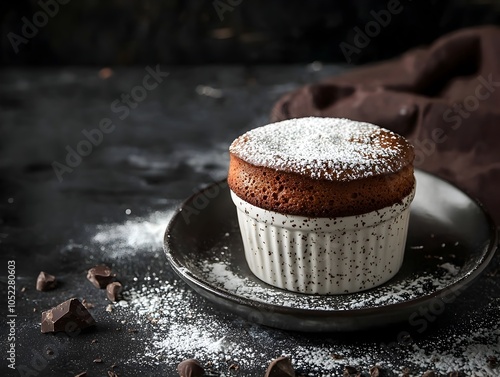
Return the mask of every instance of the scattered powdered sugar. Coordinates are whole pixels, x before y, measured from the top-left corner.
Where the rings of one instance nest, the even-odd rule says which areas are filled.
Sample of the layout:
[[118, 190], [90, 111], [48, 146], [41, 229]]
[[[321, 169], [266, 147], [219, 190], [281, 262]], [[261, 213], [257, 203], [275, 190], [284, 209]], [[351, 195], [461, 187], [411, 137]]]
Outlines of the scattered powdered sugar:
[[205, 281], [232, 294], [252, 300], [268, 303], [277, 303], [282, 306], [299, 309], [340, 310], [348, 310], [369, 308], [401, 303], [424, 296], [444, 288], [455, 282], [460, 268], [450, 263], [441, 264], [444, 273], [439, 275], [424, 273], [389, 282], [380, 287], [350, 295], [340, 295], [324, 296], [300, 294], [270, 287], [252, 276], [241, 272], [236, 265], [228, 262], [231, 258], [230, 250], [226, 250], [222, 255], [224, 259], [216, 258], [212, 260], [198, 260], [198, 266], [201, 280]]
[[112, 258], [121, 258], [134, 256], [140, 252], [161, 249], [163, 237], [166, 227], [174, 212], [170, 210], [162, 212], [158, 211], [153, 213], [146, 218], [137, 218], [132, 220], [128, 220], [121, 224], [113, 224], [99, 225], [97, 228], [97, 233], [92, 237], [92, 241], [98, 245], [101, 251], [106, 252], [106, 256]]
[[[407, 345], [401, 344], [386, 345], [375, 342], [365, 342], [356, 345], [334, 344], [333, 340], [326, 341], [323, 346], [308, 346], [298, 345], [290, 349], [288, 353], [293, 357], [299, 367], [333, 376], [342, 376], [342, 365], [350, 365], [366, 371], [372, 365], [377, 365], [400, 376], [404, 367], [410, 368], [412, 376], [420, 376], [425, 370], [433, 370], [442, 374], [460, 370], [462, 376], [489, 377], [500, 376], [500, 369], [488, 363], [488, 358], [497, 357], [500, 353], [500, 322], [496, 320], [492, 327], [488, 322], [489, 315], [493, 315], [500, 307], [500, 300], [495, 300], [486, 309], [486, 317], [472, 315], [457, 326], [464, 330], [460, 332], [444, 329], [433, 334], [424, 340], [414, 341]], [[402, 363], [394, 363], [395, 356]]]
[[[413, 342], [407, 346], [397, 345], [382, 347], [374, 342], [360, 344], [356, 347], [342, 345], [317, 347], [297, 346], [292, 353], [299, 365], [317, 371], [329, 371], [328, 375], [343, 376], [339, 371], [339, 366], [348, 364], [366, 370], [369, 365], [378, 365], [385, 369], [394, 372], [397, 376], [401, 375], [403, 367], [407, 367], [413, 372], [412, 376], [420, 376], [425, 370], [433, 370], [439, 373], [449, 373], [455, 371], [460, 371], [462, 376], [489, 377], [500, 376], [500, 370], [488, 364], [488, 358], [498, 356], [500, 352], [500, 323], [496, 321], [492, 328], [485, 318], [467, 318], [468, 323], [463, 325], [463, 332], [451, 334], [449, 329], [445, 329], [422, 340]], [[397, 365], [393, 362], [389, 362], [388, 353], [404, 361]], [[500, 308], [498, 300], [490, 305], [486, 310], [492, 312]]]
[[243, 319], [216, 311], [211, 305], [202, 304], [199, 296], [174, 278], [161, 280], [156, 273], [144, 277], [132, 288], [124, 292], [124, 300], [116, 303], [113, 314], [117, 319], [138, 330], [137, 337], [142, 343], [139, 353], [127, 363], [135, 363], [174, 366], [183, 359], [194, 357], [217, 372], [217, 376], [233, 375], [229, 370], [230, 365], [238, 365], [242, 375], [246, 376], [245, 370], [259, 370], [263, 372], [271, 359], [283, 355], [290, 356], [297, 371], [309, 376], [342, 376], [345, 364], [366, 371], [373, 365], [377, 365], [399, 377], [404, 366], [410, 368], [413, 376], [420, 376], [425, 370], [432, 369], [439, 373], [447, 373], [451, 371], [462, 371], [467, 376], [500, 376], [500, 370], [488, 365], [488, 357], [498, 356], [500, 352], [500, 324], [487, 319], [500, 310], [500, 300], [493, 301], [483, 312], [484, 317], [472, 313], [456, 325], [464, 330], [445, 328], [408, 344], [384, 344], [373, 339], [364, 341], [358, 338], [352, 341], [339, 340], [343, 336], [288, 333], [252, 324]]
[[454, 276], [458, 274], [460, 270], [461, 269], [456, 266], [448, 262], [438, 266], [444, 269], [450, 274]]
[[[293, 353], [300, 366], [304, 365], [316, 372], [329, 372], [328, 375], [337, 376], [343, 376], [342, 370], [344, 365], [348, 365], [367, 370], [371, 366], [376, 365], [383, 366], [386, 370], [388, 365], [373, 357], [377, 352], [377, 344], [370, 344], [363, 347], [365, 352], [361, 355], [356, 348], [352, 347], [339, 346], [329, 347], [309, 347], [299, 346], [295, 348]], [[391, 371], [393, 368], [389, 368]]]
[[416, 245], [414, 246], [410, 246], [410, 249], [417, 250], [424, 249], [424, 246], [420, 245]]
[[165, 363], [174, 365], [185, 358], [192, 357], [211, 362], [217, 367], [228, 362], [234, 362], [241, 366], [251, 366], [256, 353], [253, 346], [240, 341], [240, 333], [245, 331], [240, 321], [225, 321], [221, 320], [224, 316], [212, 310], [199, 306], [199, 299], [194, 292], [180, 284], [175, 280], [169, 281], [160, 279], [154, 274], [145, 278], [141, 288], [133, 288], [123, 293], [124, 299], [115, 304], [115, 315], [127, 317], [127, 322], [133, 326], [137, 325], [141, 328], [151, 327], [154, 335], [144, 344], [144, 353], [141, 357], [146, 358], [149, 363], [159, 364]]
[[381, 174], [387, 174], [396, 172], [411, 162], [411, 147], [405, 139], [390, 131], [368, 123], [351, 121], [347, 119], [310, 117], [286, 120], [251, 130], [235, 140], [230, 147], [230, 152], [245, 161], [257, 166], [261, 166], [308, 175], [316, 179], [341, 180], [347, 181], [363, 177], [369, 177]]
[[[240, 376], [262, 375], [271, 359], [283, 355], [290, 356], [298, 372], [308, 376], [342, 376], [345, 364], [367, 372], [372, 365], [379, 365], [393, 376], [400, 376], [403, 367], [409, 367], [413, 376], [419, 376], [428, 368], [443, 374], [457, 369], [469, 376], [500, 376], [500, 369], [488, 366], [487, 357], [500, 356], [500, 327], [498, 319], [500, 300], [495, 300], [477, 312], [464, 313], [456, 326], [430, 331], [408, 345], [397, 344], [388, 348], [373, 338], [348, 338], [334, 334], [301, 334], [272, 329], [254, 324], [249, 319], [219, 311], [180, 281], [169, 268], [165, 270], [166, 262], [158, 264], [150, 251], [161, 249], [163, 233], [173, 212], [155, 212], [147, 217], [129, 220], [124, 223], [99, 226], [91, 241], [106, 251], [106, 255], [116, 258], [129, 257], [139, 258], [149, 266], [145, 275], [136, 275], [123, 293], [123, 300], [115, 304], [111, 314], [118, 323], [126, 323], [129, 328], [137, 330], [133, 335], [134, 353], [123, 366], [125, 372], [128, 364], [147, 370], [147, 365], [156, 365], [172, 371], [181, 360], [194, 357], [221, 376], [235, 375], [231, 365], [238, 365]], [[215, 247], [218, 251], [213, 260], [198, 260], [196, 266], [200, 273], [213, 285], [244, 296], [289, 306], [311, 307], [310, 295], [298, 295], [277, 290], [274, 297], [265, 290], [260, 282], [244, 274], [228, 262], [231, 258], [231, 248], [221, 245]], [[460, 268], [454, 264], [440, 262], [439, 269], [442, 273], [437, 276], [418, 276], [413, 280], [398, 282], [390, 290], [374, 295], [373, 290], [356, 296], [356, 300], [344, 303], [343, 310], [383, 305], [408, 299], [445, 285], [460, 277]], [[315, 298], [319, 301], [311, 306], [330, 308], [339, 304], [332, 301], [325, 305], [323, 300]], [[230, 244], [230, 234], [225, 232], [220, 243]], [[413, 328], [413, 335], [417, 335], [417, 329]], [[393, 341], [398, 342], [395, 334]], [[298, 296], [304, 297], [301, 302]]]
[[[467, 318], [457, 325], [462, 331], [451, 336], [444, 330], [418, 344], [414, 344], [407, 352], [406, 359], [411, 363], [417, 365], [428, 365], [444, 373], [460, 370], [468, 376], [483, 377], [500, 376], [500, 371], [498, 367], [494, 368], [486, 362], [489, 357], [500, 357], [500, 322], [497, 314], [500, 307], [500, 299], [495, 299], [482, 314]], [[491, 318], [495, 319], [491, 324]]]

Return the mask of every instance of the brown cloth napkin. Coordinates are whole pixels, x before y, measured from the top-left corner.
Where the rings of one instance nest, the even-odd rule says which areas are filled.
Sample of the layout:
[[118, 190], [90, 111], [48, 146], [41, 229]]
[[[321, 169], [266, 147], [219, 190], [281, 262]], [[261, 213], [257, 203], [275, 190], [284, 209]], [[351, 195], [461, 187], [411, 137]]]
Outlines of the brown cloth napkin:
[[483, 202], [494, 218], [500, 225], [500, 28], [489, 26], [461, 30], [444, 36], [429, 47], [411, 50], [398, 58], [373, 65], [358, 68], [315, 84], [308, 85], [284, 96], [275, 104], [271, 116], [273, 121], [309, 116], [341, 117], [370, 122], [392, 130], [405, 136], [414, 144], [416, 153], [415, 167], [428, 171], [451, 181]]

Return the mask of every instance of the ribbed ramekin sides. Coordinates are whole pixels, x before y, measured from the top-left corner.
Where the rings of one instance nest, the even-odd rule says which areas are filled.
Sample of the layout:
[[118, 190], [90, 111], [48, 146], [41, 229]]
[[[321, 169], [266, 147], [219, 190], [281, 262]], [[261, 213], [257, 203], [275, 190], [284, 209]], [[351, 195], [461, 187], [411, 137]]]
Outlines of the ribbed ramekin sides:
[[258, 278], [271, 285], [296, 292], [315, 294], [337, 294], [358, 292], [383, 284], [397, 273], [402, 264], [407, 234], [410, 206], [414, 196], [414, 191], [401, 202], [379, 210], [356, 216], [329, 218], [313, 218], [282, 214], [257, 207], [250, 204], [231, 192], [232, 199], [235, 204], [247, 262], [251, 270]]

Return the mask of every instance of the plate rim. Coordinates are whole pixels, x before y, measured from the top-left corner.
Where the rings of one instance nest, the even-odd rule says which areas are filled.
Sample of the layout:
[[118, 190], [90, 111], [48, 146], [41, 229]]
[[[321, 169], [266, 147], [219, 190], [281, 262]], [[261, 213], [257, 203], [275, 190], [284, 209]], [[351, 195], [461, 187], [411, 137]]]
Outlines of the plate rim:
[[[297, 308], [259, 301], [248, 297], [244, 297], [212, 285], [201, 279], [187, 267], [179, 263], [170, 251], [170, 231], [184, 208], [196, 197], [216, 185], [220, 186], [227, 185], [227, 179], [225, 178], [211, 183], [193, 193], [179, 204], [175, 210], [166, 227], [163, 240], [163, 249], [170, 265], [177, 275], [199, 294], [206, 297], [198, 291], [197, 287], [227, 301], [228, 300], [236, 304], [254, 308], [263, 309], [271, 313], [280, 313], [288, 315], [314, 314], [319, 317], [338, 317], [369, 316], [383, 312], [406, 310], [418, 306], [424, 302], [428, 302], [435, 299], [439, 296], [445, 296], [450, 292], [456, 292], [466, 288], [473, 283], [489, 264], [493, 258], [498, 247], [498, 237], [496, 225], [490, 213], [478, 199], [448, 180], [428, 172], [415, 168], [416, 172], [444, 182], [463, 194], [478, 206], [485, 218], [488, 225], [489, 243], [483, 250], [479, 262], [460, 279], [433, 292], [420, 297], [386, 305], [364, 308], [341, 309]], [[304, 296], [321, 297], [317, 295], [300, 294]], [[281, 289], [268, 285], [272, 289], [281, 290]], [[350, 293], [354, 295], [363, 292]]]

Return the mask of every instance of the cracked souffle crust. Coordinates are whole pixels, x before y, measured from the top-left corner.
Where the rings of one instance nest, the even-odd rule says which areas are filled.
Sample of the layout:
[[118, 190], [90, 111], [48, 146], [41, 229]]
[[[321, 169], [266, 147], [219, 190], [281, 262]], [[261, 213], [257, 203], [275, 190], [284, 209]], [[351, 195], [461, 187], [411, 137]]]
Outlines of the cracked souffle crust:
[[311, 117], [283, 121], [254, 129], [237, 138], [230, 146], [230, 164], [228, 178], [229, 187], [237, 196], [258, 207], [285, 214], [320, 217], [331, 217], [357, 215], [386, 207], [400, 202], [411, 193], [415, 185], [412, 162], [414, 157], [413, 148], [403, 137], [390, 131], [371, 124], [344, 119]]

